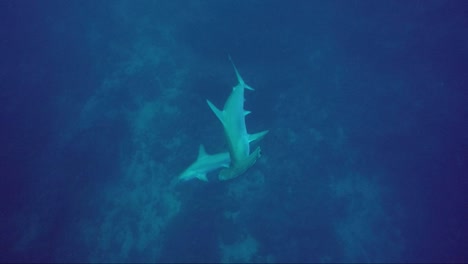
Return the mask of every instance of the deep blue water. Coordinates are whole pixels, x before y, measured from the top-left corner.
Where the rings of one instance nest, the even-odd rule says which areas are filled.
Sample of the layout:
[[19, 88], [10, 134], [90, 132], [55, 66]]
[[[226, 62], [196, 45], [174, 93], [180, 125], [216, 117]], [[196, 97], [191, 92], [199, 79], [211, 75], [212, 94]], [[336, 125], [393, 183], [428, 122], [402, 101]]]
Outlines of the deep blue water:
[[[266, 1], [127, 1], [54, 1], [0, 0], [0, 262], [387, 262], [468, 262], [467, 218], [468, 162], [468, 5], [466, 1]], [[195, 180], [174, 184], [179, 174], [196, 159], [199, 144], [205, 145], [209, 154], [228, 150], [221, 125], [204, 101], [209, 100], [221, 107], [237, 81], [227, 55], [232, 57], [245, 81], [256, 90], [246, 92], [245, 108], [253, 112], [245, 118], [249, 133], [269, 129], [268, 136], [252, 145], [262, 147], [262, 157], [244, 174], [231, 181], [216, 181], [216, 172], [209, 175], [210, 182]]]

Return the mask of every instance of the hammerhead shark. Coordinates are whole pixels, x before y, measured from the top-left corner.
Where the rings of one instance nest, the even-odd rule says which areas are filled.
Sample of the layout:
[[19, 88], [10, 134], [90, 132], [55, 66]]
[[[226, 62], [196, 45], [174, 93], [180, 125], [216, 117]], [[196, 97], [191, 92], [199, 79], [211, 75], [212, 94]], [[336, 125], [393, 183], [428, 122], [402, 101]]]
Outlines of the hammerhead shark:
[[207, 173], [220, 168], [224, 167], [228, 167], [230, 163], [230, 156], [228, 152], [224, 152], [216, 154], [211, 155], [207, 154], [203, 145], [200, 145], [197, 160], [188, 167], [179, 177], [179, 181], [185, 181], [190, 180], [196, 178], [203, 181], [208, 181], [207, 177]]
[[220, 110], [208, 100], [207, 101], [209, 106], [221, 122], [223, 126], [226, 139], [227, 139], [229, 151], [230, 161], [229, 167], [221, 170], [218, 176], [218, 180], [227, 180], [232, 179], [242, 174], [253, 165], [261, 155], [261, 150], [259, 146], [250, 154], [250, 142], [260, 139], [268, 133], [268, 130], [253, 134], [248, 134], [246, 129], [245, 120], [245, 116], [251, 112], [244, 110], [244, 89], [253, 90], [253, 88], [246, 84], [237, 69], [231, 58], [229, 57], [235, 72], [238, 82], [238, 83], [233, 89], [224, 106], [223, 110]]

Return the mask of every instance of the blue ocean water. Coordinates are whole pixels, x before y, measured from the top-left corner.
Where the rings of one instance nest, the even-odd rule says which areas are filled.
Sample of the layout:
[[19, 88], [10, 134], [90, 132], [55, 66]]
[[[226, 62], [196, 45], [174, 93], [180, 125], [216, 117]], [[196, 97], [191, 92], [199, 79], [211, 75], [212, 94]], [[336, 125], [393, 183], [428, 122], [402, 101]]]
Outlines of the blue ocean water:
[[[256, 0], [164, 1], [55, 1], [0, 0], [0, 262], [307, 262], [371, 262], [468, 262], [467, 218], [468, 162], [468, 5], [466, 1], [305, 1]], [[228, 150], [221, 125], [206, 103], [206, 98], [221, 107], [237, 81], [229, 59], [230, 54], [244, 80], [256, 91], [245, 91], [245, 108], [253, 112], [245, 118], [250, 133], [269, 129], [267, 136], [252, 145], [262, 147], [262, 157], [246, 173], [230, 181], [216, 181], [216, 171], [208, 175], [209, 182], [195, 180], [175, 183], [176, 177], [196, 159], [199, 145], [203, 144], [209, 154]]]

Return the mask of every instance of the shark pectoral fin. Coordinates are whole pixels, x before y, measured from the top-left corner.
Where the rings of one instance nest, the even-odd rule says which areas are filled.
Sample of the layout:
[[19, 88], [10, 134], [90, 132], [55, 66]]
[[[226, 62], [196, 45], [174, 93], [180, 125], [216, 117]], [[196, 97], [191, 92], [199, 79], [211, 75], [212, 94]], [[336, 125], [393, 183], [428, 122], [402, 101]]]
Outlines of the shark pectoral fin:
[[206, 173], [200, 173], [196, 175], [196, 179], [197, 177], [198, 179], [206, 182], [208, 181]]
[[262, 138], [270, 131], [268, 130], [267, 130], [253, 134], [249, 134], [248, 136], [248, 139], [249, 143]]
[[208, 104], [211, 109], [215, 114], [224, 126], [223, 114], [224, 113], [220, 110], [213, 104], [208, 100], [206, 100]]

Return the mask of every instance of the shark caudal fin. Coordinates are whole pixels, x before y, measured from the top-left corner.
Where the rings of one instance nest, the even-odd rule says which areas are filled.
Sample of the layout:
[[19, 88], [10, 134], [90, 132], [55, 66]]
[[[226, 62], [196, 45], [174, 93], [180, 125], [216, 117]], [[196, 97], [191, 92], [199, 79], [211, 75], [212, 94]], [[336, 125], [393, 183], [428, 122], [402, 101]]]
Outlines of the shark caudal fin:
[[237, 79], [240, 85], [249, 90], [251, 90], [253, 91], [254, 89], [245, 83], [243, 79], [239, 73], [230, 55], [228, 55], [230, 62], [231, 62], [236, 74]]

